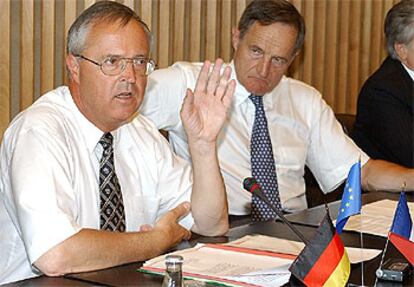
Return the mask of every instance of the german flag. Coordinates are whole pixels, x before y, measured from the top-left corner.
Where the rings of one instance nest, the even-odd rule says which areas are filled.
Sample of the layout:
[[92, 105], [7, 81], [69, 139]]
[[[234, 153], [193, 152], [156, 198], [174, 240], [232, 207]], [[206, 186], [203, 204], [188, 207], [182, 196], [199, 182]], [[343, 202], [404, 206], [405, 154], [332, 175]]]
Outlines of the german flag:
[[314, 237], [304, 248], [292, 264], [290, 268], [291, 273], [307, 286], [345, 286], [349, 278], [350, 270], [350, 263], [343, 243], [336, 231], [329, 216], [328, 210], [326, 215], [318, 228]]

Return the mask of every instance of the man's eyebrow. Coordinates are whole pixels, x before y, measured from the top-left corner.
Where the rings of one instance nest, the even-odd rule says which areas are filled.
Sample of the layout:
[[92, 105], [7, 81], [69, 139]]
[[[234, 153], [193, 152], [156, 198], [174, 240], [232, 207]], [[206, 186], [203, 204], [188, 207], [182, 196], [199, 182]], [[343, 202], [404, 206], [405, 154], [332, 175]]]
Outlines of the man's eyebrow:
[[[104, 58], [111, 57], [128, 58], [130, 57], [123, 56], [125, 55], [117, 54], [107, 54], [102, 56]], [[149, 57], [144, 54], [137, 54], [131, 57], [129, 58], [147, 58]]]
[[112, 57], [123, 57], [121, 55], [117, 54], [107, 54], [100, 56], [105, 59], [105, 58]]

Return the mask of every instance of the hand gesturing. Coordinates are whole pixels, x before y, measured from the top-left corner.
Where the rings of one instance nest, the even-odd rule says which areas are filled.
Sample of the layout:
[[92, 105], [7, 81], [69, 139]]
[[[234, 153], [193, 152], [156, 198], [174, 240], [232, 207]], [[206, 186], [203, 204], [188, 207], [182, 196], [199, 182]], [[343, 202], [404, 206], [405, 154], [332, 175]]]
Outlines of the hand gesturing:
[[187, 88], [186, 96], [183, 102], [181, 113], [182, 120], [189, 142], [205, 143], [208, 144], [215, 143], [217, 137], [225, 121], [227, 111], [230, 106], [234, 92], [236, 84], [234, 80], [229, 81], [231, 73], [231, 69], [228, 65], [220, 75], [220, 73], [223, 62], [221, 59], [216, 59], [213, 70], [210, 72], [211, 63], [207, 60], [204, 64], [199, 75], [194, 92]]

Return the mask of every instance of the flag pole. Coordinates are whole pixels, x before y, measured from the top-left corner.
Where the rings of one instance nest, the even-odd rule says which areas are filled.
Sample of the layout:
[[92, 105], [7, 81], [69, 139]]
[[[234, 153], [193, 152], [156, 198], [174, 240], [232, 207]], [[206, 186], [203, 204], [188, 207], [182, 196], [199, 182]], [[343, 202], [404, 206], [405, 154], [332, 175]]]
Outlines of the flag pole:
[[361, 262], [361, 286], [365, 286], [364, 281], [364, 261], [363, 254], [364, 250], [363, 240], [362, 223], [363, 222], [362, 217], [362, 209], [361, 207], [360, 220], [360, 236], [361, 256], [362, 261]]
[[[382, 254], [380, 264], [378, 269], [381, 269], [381, 267], [383, 263], [387, 249], [389, 241], [389, 237], [387, 235], [387, 238], [384, 250]], [[375, 286], [376, 286], [378, 282], [378, 278], [376, 275], [376, 279], [374, 285]]]
[[[384, 249], [383, 254], [382, 253], [380, 264], [378, 269], [381, 269], [385, 256], [385, 254], [386, 254], [389, 242], [389, 235], [387, 235], [387, 238]], [[402, 186], [402, 192], [405, 192], [406, 188], [406, 183], [405, 180]], [[378, 282], [378, 278], [376, 275], [376, 278], [374, 286], [376, 286]]]
[[[363, 234], [362, 229], [363, 219], [362, 221], [363, 213], [362, 205], [361, 203], [360, 221], [360, 244], [361, 260], [362, 258], [361, 265], [361, 286], [365, 286], [364, 281], [364, 264], [363, 255], [364, 249], [363, 251], [364, 246], [363, 241]], [[361, 164], [361, 154], [359, 157], [359, 164]], [[360, 183], [361, 181], [361, 173], [360, 175]], [[362, 193], [362, 191], [360, 192]], [[362, 194], [361, 195], [362, 198]]]

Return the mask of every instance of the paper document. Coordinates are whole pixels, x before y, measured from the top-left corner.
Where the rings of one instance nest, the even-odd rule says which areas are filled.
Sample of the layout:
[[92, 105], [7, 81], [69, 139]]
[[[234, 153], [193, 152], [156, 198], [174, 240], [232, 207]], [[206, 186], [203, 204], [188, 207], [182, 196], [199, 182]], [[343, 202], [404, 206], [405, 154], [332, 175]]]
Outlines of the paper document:
[[271, 287], [276, 286], [280, 286], [288, 282], [291, 274], [289, 270], [288, 270], [291, 264], [292, 263], [288, 263], [277, 268], [269, 269], [262, 270], [248, 273], [242, 275], [234, 276], [224, 276], [228, 279], [240, 282], [249, 283], [255, 286]]
[[[219, 282], [228, 286], [281, 286], [289, 281], [290, 273], [288, 269], [292, 262], [295, 256], [283, 254], [278, 254], [266, 251], [252, 250], [230, 246], [226, 246], [218, 244], [199, 244], [192, 248], [178, 251], [171, 253], [180, 255], [184, 257], [183, 270], [183, 277], [187, 278], [206, 281]], [[142, 268], [145, 272], [163, 273], [165, 269], [165, 254], [145, 262]]]
[[[301, 252], [304, 247], [304, 243], [300, 242], [277, 238], [268, 236], [260, 235], [247, 235], [239, 239], [228, 243], [226, 245], [245, 248], [260, 250], [264, 250], [271, 251], [277, 253], [282, 253], [289, 254], [297, 256]], [[365, 249], [349, 247], [346, 247], [349, 259], [351, 263], [356, 263], [369, 260], [377, 256], [381, 251], [376, 249]]]
[[[351, 230], [380, 236], [387, 237], [388, 233], [390, 229], [398, 201], [394, 201], [387, 199], [367, 204], [362, 206], [361, 214], [350, 217], [345, 226], [343, 230]], [[408, 202], [408, 206], [410, 210], [410, 214], [414, 214], [414, 202]]]

